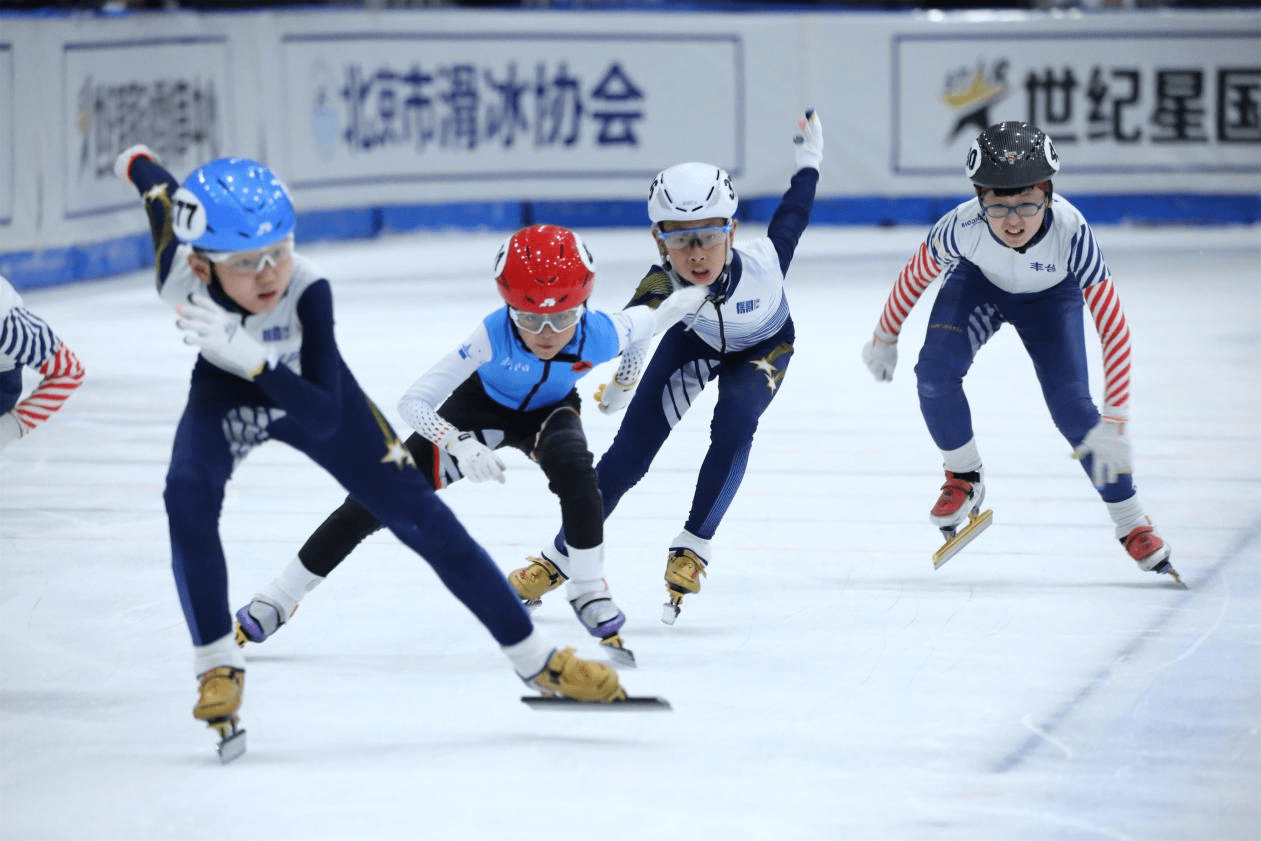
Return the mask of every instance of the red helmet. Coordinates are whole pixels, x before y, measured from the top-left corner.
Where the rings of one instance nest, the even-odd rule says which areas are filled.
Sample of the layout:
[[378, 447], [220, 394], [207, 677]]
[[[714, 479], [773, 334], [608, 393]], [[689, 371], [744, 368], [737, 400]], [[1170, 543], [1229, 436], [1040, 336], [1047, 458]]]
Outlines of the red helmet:
[[516, 232], [502, 245], [495, 259], [495, 277], [501, 295], [509, 306], [515, 309], [535, 313], [552, 313], [573, 309], [584, 303], [592, 292], [595, 265], [594, 258], [576, 233], [566, 228], [552, 225], [535, 225]]

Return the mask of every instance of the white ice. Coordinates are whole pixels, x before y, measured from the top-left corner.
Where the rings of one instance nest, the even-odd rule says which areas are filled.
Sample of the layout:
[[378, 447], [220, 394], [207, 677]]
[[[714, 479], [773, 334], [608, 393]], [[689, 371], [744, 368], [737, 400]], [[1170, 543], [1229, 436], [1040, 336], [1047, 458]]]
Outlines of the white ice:
[[[82, 357], [88, 380], [57, 417], [0, 454], [0, 839], [824, 839], [1238, 839], [1261, 838], [1261, 388], [1261, 240], [1256, 229], [1098, 229], [1135, 334], [1132, 434], [1139, 490], [1190, 590], [1138, 569], [1120, 549], [1103, 506], [1050, 421], [1027, 358], [1009, 327], [984, 350], [967, 381], [995, 519], [989, 531], [937, 572], [929, 560], [941, 539], [926, 517], [941, 481], [940, 459], [919, 418], [913, 371], [930, 299], [912, 314], [893, 383], [876, 384], [858, 358], [893, 280], [924, 231], [813, 228], [804, 235], [789, 281], [799, 340], [782, 392], [762, 420], [744, 484], [717, 536], [710, 575], [672, 628], [660, 623], [665, 550], [685, 519], [714, 395], [695, 407], [607, 525], [608, 575], [641, 667], [621, 672], [630, 692], [668, 697], [672, 713], [534, 712], [518, 701], [525, 690], [485, 630], [442, 588], [426, 564], [384, 533], [370, 538], [269, 643], [251, 648], [243, 714], [249, 753], [225, 767], [215, 758], [213, 734], [190, 716], [195, 691], [189, 641], [171, 578], [161, 489], [192, 359], [146, 272], [24, 295]], [[404, 388], [499, 302], [488, 272], [501, 235], [432, 234], [307, 248], [333, 278], [342, 351], [368, 393], [390, 412]], [[273, 575], [342, 497], [341, 489], [302, 456], [275, 442], [252, 453], [231, 484], [222, 522], [236, 606]], [[559, 512], [538, 468], [512, 452], [506, 485], [461, 483], [441, 494], [507, 572], [552, 536]], [[600, 264], [595, 305], [619, 308], [655, 253], [645, 231], [585, 231]], [[562, 599], [553, 595], [534, 617], [547, 636], [601, 657]], [[590, 409], [584, 416], [593, 451], [603, 452], [618, 422]], [[589, 395], [612, 369], [602, 365], [579, 385]]]

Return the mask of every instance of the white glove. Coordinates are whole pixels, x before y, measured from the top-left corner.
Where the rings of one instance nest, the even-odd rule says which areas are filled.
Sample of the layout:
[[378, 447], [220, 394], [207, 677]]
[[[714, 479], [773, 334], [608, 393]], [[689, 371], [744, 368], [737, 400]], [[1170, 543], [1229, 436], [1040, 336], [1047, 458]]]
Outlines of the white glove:
[[1098, 488], [1115, 482], [1121, 474], [1132, 473], [1132, 453], [1130, 444], [1124, 433], [1124, 423], [1102, 417], [1073, 452], [1073, 457], [1078, 460], [1088, 456], [1092, 456], [1091, 475], [1092, 481]]
[[0, 416], [0, 451], [10, 443], [22, 437], [24, 428], [20, 420], [12, 410]]
[[186, 344], [199, 346], [206, 359], [222, 369], [248, 380], [258, 376], [270, 362], [274, 366], [276, 362], [275, 351], [270, 352], [246, 332], [239, 317], [226, 311], [205, 294], [195, 293], [191, 297], [191, 302], [178, 305], [176, 310], [180, 317], [176, 323], [186, 334], [184, 340]]
[[636, 383], [625, 386], [614, 380], [600, 386], [594, 396], [600, 411], [605, 414], [612, 415], [621, 411], [628, 405], [635, 391]]
[[796, 164], [798, 169], [809, 167], [819, 170], [823, 155], [824, 142], [821, 122], [816, 112], [812, 109], [807, 109], [804, 119], [798, 119], [798, 125], [801, 132], [793, 138]]
[[144, 144], [138, 144], [130, 147], [118, 155], [113, 166], [115, 174], [125, 182], [131, 183], [129, 172], [132, 164], [137, 157], [144, 157], [157, 162], [157, 156]]
[[672, 325], [685, 315], [697, 311], [703, 304], [709, 293], [708, 287], [698, 286], [690, 284], [684, 288], [675, 291], [661, 302], [653, 311], [655, 319], [654, 335], [663, 331]]
[[455, 458], [463, 475], [475, 482], [482, 482], [492, 478], [501, 483], [505, 481], [503, 463], [491, 448], [479, 441], [474, 432], [462, 432], [457, 429], [453, 429], [442, 438], [441, 447]]
[[863, 346], [862, 353], [862, 359], [877, 381], [887, 382], [892, 380], [897, 361], [897, 347], [896, 342], [888, 342], [873, 335], [872, 341]]

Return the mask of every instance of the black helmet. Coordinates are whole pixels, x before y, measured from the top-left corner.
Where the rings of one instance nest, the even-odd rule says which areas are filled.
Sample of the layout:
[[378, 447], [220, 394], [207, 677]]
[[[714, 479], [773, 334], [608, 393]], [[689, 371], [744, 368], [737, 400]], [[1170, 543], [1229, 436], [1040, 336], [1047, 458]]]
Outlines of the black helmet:
[[1048, 135], [1033, 125], [1017, 121], [1008, 121], [991, 126], [980, 133], [969, 149], [965, 164], [966, 173], [974, 185], [980, 187], [1006, 189], [1027, 187], [1050, 179], [1059, 170], [1059, 158]]

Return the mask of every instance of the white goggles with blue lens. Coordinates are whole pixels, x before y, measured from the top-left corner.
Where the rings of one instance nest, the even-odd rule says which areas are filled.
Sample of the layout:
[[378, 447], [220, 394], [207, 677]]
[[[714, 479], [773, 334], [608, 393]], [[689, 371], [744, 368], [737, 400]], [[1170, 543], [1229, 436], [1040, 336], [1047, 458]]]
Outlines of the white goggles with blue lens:
[[257, 274], [269, 265], [277, 265], [293, 254], [293, 237], [289, 236], [269, 248], [238, 252], [200, 252], [206, 259], [231, 272], [241, 274]]

